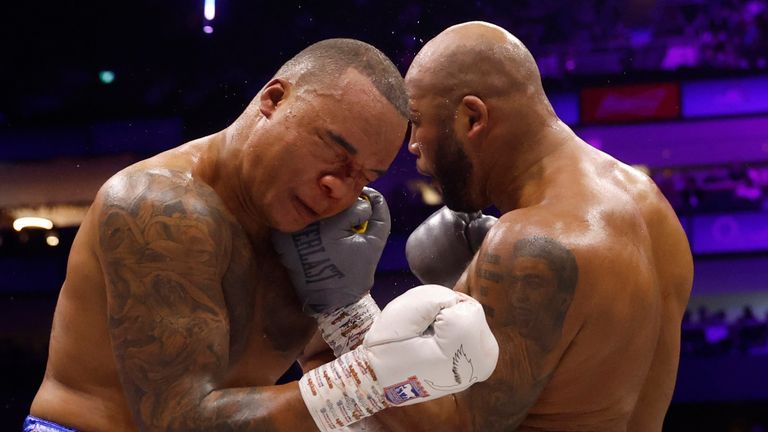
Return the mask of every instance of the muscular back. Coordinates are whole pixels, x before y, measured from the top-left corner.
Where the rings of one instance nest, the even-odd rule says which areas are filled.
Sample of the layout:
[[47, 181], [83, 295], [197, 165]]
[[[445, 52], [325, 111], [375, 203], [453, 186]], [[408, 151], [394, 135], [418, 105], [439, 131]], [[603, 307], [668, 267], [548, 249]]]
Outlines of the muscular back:
[[486, 239], [459, 285], [484, 304], [488, 318], [501, 347], [500, 363], [490, 381], [476, 385], [457, 399], [469, 411], [475, 430], [491, 431], [522, 430], [659, 430], [672, 395], [679, 354], [679, 327], [692, 283], [692, 263], [687, 241], [672, 209], [649, 178], [586, 145], [577, 145], [571, 151], [547, 162], [538, 185], [539, 197], [532, 205], [505, 213]]
[[198, 427], [217, 417], [214, 413], [200, 413], [201, 400], [215, 389], [272, 385], [298, 355], [312, 334], [313, 324], [300, 311], [288, 281], [267, 240], [247, 235], [209, 184], [192, 175], [192, 159], [184, 152], [172, 151], [123, 170], [104, 185], [81, 226], [71, 250], [66, 279], [62, 287], [54, 319], [46, 376], [32, 406], [31, 414], [84, 430], [172, 429], [180, 426], [180, 417]]

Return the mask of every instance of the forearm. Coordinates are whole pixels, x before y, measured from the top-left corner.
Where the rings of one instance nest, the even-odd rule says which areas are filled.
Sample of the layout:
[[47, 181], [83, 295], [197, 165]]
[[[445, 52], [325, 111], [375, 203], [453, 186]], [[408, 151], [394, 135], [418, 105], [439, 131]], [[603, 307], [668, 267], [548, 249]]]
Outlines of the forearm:
[[425, 403], [389, 409], [375, 414], [375, 418], [393, 432], [405, 431], [409, 432], [430, 431], [438, 430], [448, 432], [465, 432], [472, 431], [469, 417], [458, 403], [453, 394]]
[[334, 354], [331, 349], [326, 347], [326, 350], [316, 353], [309, 357], [303, 358], [298, 361], [303, 371], [306, 372], [316, 368], [324, 364], [334, 360], [336, 358]]
[[189, 399], [171, 400], [166, 401], [165, 405], [168, 410], [164, 413], [158, 413], [160, 406], [148, 407], [140, 406], [138, 410], [143, 418], [141, 429], [149, 431], [279, 431], [313, 431], [317, 428], [303, 401], [296, 382], [278, 386], [224, 389], [212, 391], [195, 405]]

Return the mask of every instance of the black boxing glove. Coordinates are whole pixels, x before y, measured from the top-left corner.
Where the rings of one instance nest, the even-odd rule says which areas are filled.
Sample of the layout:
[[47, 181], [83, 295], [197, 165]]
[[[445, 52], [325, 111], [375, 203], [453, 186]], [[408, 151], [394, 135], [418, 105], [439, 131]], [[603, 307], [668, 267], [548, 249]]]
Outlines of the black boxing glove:
[[415, 229], [408, 239], [406, 245], [406, 256], [411, 270], [424, 284], [439, 284], [444, 286], [453, 287], [466, 268], [481, 245], [490, 228], [499, 220], [492, 216], [484, 215], [480, 212], [469, 213], [455, 212], [444, 206], [434, 213]]

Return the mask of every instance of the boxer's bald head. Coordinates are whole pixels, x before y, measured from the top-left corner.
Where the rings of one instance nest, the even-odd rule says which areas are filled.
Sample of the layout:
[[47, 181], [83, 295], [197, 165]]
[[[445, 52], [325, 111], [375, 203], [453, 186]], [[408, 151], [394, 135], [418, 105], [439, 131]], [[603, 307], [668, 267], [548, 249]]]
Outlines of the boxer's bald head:
[[492, 24], [481, 22], [469, 22], [450, 27], [428, 42], [415, 58], [407, 74], [408, 88], [418, 93], [425, 92], [442, 97], [452, 104], [465, 95], [474, 95], [484, 100], [512, 95], [525, 95], [537, 99], [543, 96], [540, 74], [534, 58], [525, 46], [514, 36], [502, 28]]
[[284, 64], [275, 75], [276, 78], [288, 78], [296, 87], [327, 87], [336, 82], [350, 68], [356, 70], [369, 80], [379, 93], [404, 117], [408, 117], [408, 107], [403, 78], [394, 64], [380, 51], [371, 45], [357, 40], [338, 38], [321, 41], [307, 47]]
[[452, 210], [469, 211], [481, 209], [490, 203], [487, 184], [493, 178], [488, 166], [497, 166], [500, 158], [515, 159], [530, 153], [528, 148], [521, 147], [537, 141], [535, 137], [555, 122], [557, 118], [544, 92], [539, 71], [534, 58], [522, 42], [501, 27], [483, 22], [470, 22], [450, 27], [428, 42], [416, 56], [405, 78], [411, 112], [412, 130], [409, 150], [418, 157], [417, 166], [420, 171], [435, 178], [442, 187], [444, 201]]

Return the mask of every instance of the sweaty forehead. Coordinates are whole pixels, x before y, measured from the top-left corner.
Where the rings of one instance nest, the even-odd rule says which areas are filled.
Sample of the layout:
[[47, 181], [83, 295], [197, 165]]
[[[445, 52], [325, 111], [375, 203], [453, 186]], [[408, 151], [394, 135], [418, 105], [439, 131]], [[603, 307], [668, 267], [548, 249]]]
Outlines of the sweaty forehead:
[[359, 157], [372, 156], [376, 159], [380, 159], [379, 165], [389, 165], [390, 154], [396, 151], [405, 133], [407, 121], [385, 97], [381, 95], [369, 79], [354, 69], [349, 69], [339, 80], [339, 91], [331, 98], [325, 99], [331, 103], [324, 106], [326, 112], [322, 115], [328, 120], [327, 128], [353, 145], [360, 152]]
[[417, 70], [409, 73], [406, 77], [406, 89], [408, 96], [409, 103], [411, 110], [415, 107], [424, 108], [428, 105], [432, 105], [435, 100], [441, 97], [439, 90], [434, 84], [434, 80], [429, 72], [425, 70]]
[[369, 78], [359, 71], [350, 67], [345, 70], [339, 78], [338, 85], [341, 90], [360, 91], [367, 93], [378, 93]]
[[412, 66], [407, 73], [405, 77], [406, 90], [407, 90], [409, 98], [417, 98], [422, 97], [429, 92], [430, 80], [431, 74], [428, 67]]
[[435, 58], [430, 61], [429, 59], [424, 59], [410, 68], [405, 78], [406, 88], [410, 102], [414, 102], [425, 103], [432, 99], [441, 100], [444, 102], [449, 102], [445, 99], [452, 99], [455, 94], [462, 92], [462, 89], [466, 87], [466, 82], [460, 77], [467, 72], [458, 71], [455, 66], [446, 64], [441, 59]]
[[368, 110], [382, 111], [387, 112], [397, 112], [396, 108], [378, 90], [368, 77], [353, 68], [348, 68], [339, 79], [336, 86], [337, 90], [335, 94], [336, 103], [338, 103], [344, 108], [357, 112]]

